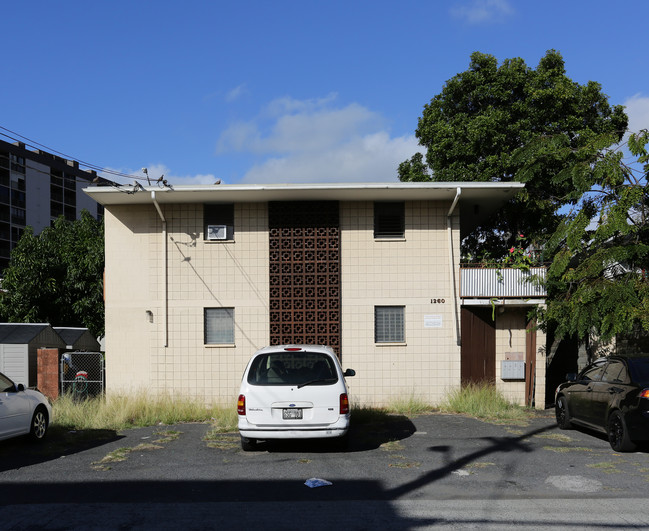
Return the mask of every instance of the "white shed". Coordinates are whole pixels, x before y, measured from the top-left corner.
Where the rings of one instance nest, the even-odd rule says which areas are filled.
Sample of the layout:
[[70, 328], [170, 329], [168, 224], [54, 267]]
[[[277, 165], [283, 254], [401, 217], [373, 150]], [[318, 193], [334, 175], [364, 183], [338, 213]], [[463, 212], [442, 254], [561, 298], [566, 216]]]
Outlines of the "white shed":
[[17, 384], [21, 383], [27, 387], [35, 387], [37, 382], [37, 351], [41, 348], [58, 348], [64, 351], [66, 344], [51, 326], [46, 323], [0, 323], [0, 371], [13, 380]]

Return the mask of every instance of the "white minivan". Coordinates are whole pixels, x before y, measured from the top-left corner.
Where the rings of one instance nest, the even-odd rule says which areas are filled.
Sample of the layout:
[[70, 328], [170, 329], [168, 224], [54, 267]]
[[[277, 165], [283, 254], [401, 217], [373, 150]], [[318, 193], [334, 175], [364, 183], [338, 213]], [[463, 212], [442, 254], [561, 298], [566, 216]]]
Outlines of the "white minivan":
[[238, 425], [243, 451], [253, 450], [258, 440], [308, 438], [330, 438], [337, 437], [345, 443], [350, 421], [350, 412], [348, 391], [344, 377], [355, 376], [355, 371], [348, 369], [343, 372], [337, 357], [331, 348], [324, 346], [300, 345], [282, 345], [262, 348], [253, 355], [243, 374], [237, 408], [238, 414]]

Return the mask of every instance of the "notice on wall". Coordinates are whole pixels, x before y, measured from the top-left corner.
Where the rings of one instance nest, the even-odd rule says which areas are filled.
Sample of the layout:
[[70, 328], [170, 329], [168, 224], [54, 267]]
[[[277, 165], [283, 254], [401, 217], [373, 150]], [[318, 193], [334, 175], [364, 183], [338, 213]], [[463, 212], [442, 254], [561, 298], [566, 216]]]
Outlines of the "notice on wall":
[[442, 328], [442, 315], [424, 315], [424, 328]]

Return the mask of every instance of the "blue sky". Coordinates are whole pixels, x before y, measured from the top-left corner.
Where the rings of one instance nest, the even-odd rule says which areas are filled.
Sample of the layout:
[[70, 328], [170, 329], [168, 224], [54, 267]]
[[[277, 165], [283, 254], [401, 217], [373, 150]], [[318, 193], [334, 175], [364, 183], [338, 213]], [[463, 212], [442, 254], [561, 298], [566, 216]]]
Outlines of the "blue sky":
[[562, 53], [568, 75], [576, 82], [599, 81], [612, 104], [626, 104], [632, 129], [649, 128], [648, 2], [644, 0], [602, 1], [453, 0], [443, 1], [211, 1], [50, 1], [8, 2], [3, 7], [4, 24], [0, 37], [3, 49], [1, 126], [77, 160], [139, 176], [144, 166], [154, 179], [163, 174], [171, 184], [209, 184], [220, 178], [225, 183], [352, 182], [396, 181], [396, 166], [419, 149], [414, 134], [424, 104], [441, 91], [446, 80], [467, 69], [472, 51], [492, 54], [499, 60], [521, 56], [532, 68], [551, 47]]

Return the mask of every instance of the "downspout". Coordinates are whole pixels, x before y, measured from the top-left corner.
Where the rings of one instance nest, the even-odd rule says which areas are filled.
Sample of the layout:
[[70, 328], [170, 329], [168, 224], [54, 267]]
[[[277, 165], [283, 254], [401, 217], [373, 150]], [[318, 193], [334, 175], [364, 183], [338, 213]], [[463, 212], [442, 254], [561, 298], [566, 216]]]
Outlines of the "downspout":
[[167, 222], [159, 205], [156, 199], [155, 191], [151, 191], [151, 199], [159, 215], [162, 222], [163, 255], [163, 273], [164, 301], [163, 312], [164, 348], [168, 347], [168, 268], [167, 245]]
[[452, 299], [455, 322], [455, 333], [456, 343], [459, 347], [461, 343], [459, 324], [457, 296], [456, 281], [455, 266], [453, 248], [452, 223], [452, 215], [461, 195], [462, 191], [460, 187], [456, 187], [456, 195], [447, 215], [447, 229], [448, 239], [449, 261], [449, 275], [452, 292]]

